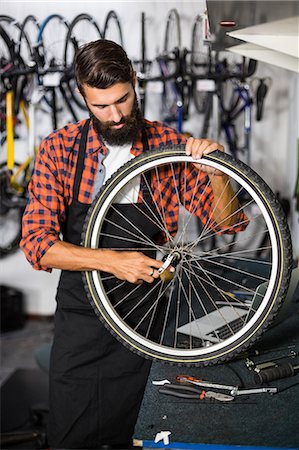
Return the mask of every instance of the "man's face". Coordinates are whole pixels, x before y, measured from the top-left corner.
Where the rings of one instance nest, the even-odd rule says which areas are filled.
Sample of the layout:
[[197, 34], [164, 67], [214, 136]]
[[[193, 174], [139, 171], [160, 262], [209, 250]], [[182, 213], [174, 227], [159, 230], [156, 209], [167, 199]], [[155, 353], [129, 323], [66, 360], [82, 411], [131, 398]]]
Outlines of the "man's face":
[[139, 109], [134, 88], [131, 83], [117, 83], [110, 87], [105, 89], [100, 89], [84, 85], [84, 96], [86, 104], [90, 112], [95, 130], [109, 145], [122, 145], [130, 143], [136, 138], [137, 134], [141, 127], [142, 123], [141, 113]]

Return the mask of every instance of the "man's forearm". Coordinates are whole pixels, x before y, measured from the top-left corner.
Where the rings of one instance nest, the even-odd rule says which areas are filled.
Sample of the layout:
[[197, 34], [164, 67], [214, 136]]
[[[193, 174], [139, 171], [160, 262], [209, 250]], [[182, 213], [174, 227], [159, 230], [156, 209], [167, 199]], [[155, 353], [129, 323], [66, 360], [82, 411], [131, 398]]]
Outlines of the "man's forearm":
[[109, 262], [112, 258], [114, 252], [110, 250], [100, 249], [91, 249], [78, 246], [62, 241], [58, 241], [51, 247], [49, 249], [43, 256], [40, 261], [41, 265], [48, 268], [53, 268], [65, 270], [76, 271], [102, 270], [105, 271], [109, 269]]
[[118, 278], [133, 283], [139, 283], [140, 281], [153, 282], [155, 278], [159, 277], [158, 270], [152, 269], [158, 269], [163, 265], [163, 261], [159, 261], [148, 257], [141, 252], [133, 251], [117, 251], [106, 249], [91, 249], [77, 246], [63, 241], [59, 241], [49, 248], [45, 255], [41, 258], [40, 263], [43, 267], [50, 268], [54, 268], [72, 271], [90, 271], [94, 270], [107, 272], [112, 274]]
[[222, 227], [234, 225], [238, 221], [239, 217], [238, 213], [234, 214], [235, 210], [239, 212], [240, 205], [236, 195], [230, 183], [229, 178], [225, 175], [221, 176], [211, 176], [211, 185], [213, 192], [214, 196], [213, 209], [213, 217], [216, 223], [221, 225]]

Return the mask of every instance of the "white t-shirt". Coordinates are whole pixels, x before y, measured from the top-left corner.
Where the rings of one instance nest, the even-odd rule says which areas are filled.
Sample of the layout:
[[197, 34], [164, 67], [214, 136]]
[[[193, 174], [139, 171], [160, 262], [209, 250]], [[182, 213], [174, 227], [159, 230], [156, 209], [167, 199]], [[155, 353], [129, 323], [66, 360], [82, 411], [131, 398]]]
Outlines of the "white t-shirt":
[[[108, 151], [108, 153], [102, 162], [105, 168], [105, 174], [104, 183], [123, 165], [135, 157], [130, 151], [131, 149], [131, 144], [126, 145], [122, 146], [113, 146], [105, 144]], [[132, 180], [127, 186], [123, 187], [120, 193], [115, 197], [114, 203], [128, 203], [137, 202], [138, 197], [140, 188], [140, 175]]]

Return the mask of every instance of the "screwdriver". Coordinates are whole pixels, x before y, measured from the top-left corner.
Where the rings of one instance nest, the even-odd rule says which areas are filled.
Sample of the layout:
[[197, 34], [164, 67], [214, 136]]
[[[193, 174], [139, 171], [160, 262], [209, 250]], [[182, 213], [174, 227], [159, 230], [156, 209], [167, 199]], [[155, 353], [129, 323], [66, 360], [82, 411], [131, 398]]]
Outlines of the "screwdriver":
[[254, 374], [254, 380], [256, 384], [261, 385], [261, 384], [271, 382], [271, 381], [280, 379], [293, 376], [299, 371], [299, 365], [292, 365], [291, 363], [287, 363], [282, 365], [262, 370], [259, 372]]

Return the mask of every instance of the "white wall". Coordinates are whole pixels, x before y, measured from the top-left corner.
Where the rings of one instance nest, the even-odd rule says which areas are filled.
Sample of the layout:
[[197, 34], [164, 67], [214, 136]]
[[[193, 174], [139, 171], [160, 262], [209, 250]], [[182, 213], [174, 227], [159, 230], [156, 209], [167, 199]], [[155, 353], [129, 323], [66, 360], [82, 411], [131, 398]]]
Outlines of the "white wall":
[[[252, 166], [267, 182], [274, 191], [278, 191], [289, 199], [293, 194], [296, 176], [297, 159], [296, 140], [299, 136], [298, 129], [298, 78], [293, 73], [260, 62], [256, 76], [271, 76], [273, 83], [266, 99], [263, 122], [253, 122], [252, 161]], [[162, 50], [166, 19], [169, 10], [175, 7], [180, 12], [182, 32], [182, 45], [190, 48], [192, 21], [197, 14], [202, 13], [205, 7], [205, 1], [168, 1], [132, 2], [128, 1], [110, 2], [103, 1], [87, 2], [73, 1], [18, 1], [2, 1], [0, 8], [0, 13], [10, 15], [21, 21], [29, 14], [34, 14], [40, 22], [50, 13], [59, 13], [63, 15], [70, 21], [78, 14], [84, 12], [93, 15], [102, 28], [108, 10], [115, 9], [121, 21], [126, 49], [131, 58], [140, 58], [140, 16], [142, 11], [146, 12], [147, 26], [148, 58], [154, 57], [158, 50]], [[19, 251], [1, 261], [0, 281], [19, 288], [23, 289], [26, 295], [26, 309], [29, 314], [41, 314], [48, 315], [53, 313], [55, 308], [54, 300], [59, 271], [55, 271], [51, 274], [33, 271], [25, 260], [23, 254]], [[293, 212], [290, 223], [292, 227], [295, 255], [299, 257], [299, 236], [298, 215]], [[148, 119], [158, 118], [157, 95], [152, 94], [149, 109], [147, 113]], [[196, 136], [201, 128], [198, 116], [194, 116], [185, 126]], [[41, 122], [38, 132], [42, 136], [44, 132], [45, 124]]]

